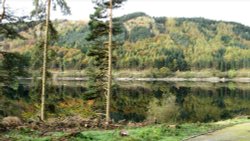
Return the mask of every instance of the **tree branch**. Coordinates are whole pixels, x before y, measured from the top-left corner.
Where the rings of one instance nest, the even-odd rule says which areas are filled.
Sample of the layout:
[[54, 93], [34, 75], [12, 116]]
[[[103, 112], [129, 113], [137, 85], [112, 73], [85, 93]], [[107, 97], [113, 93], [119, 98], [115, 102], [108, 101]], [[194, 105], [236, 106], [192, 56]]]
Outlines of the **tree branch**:
[[6, 0], [3, 0], [2, 5], [2, 10], [3, 10], [0, 16], [0, 23], [2, 23], [3, 18], [4, 20], [5, 12], [5, 4]]

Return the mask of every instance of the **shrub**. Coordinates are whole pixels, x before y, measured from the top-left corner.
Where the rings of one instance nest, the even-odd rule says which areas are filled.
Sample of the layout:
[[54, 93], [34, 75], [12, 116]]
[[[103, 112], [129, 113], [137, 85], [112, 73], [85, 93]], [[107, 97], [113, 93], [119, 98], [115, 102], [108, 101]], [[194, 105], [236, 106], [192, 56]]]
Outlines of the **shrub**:
[[163, 67], [159, 69], [156, 68], [151, 70], [152, 77], [160, 78], [170, 76], [172, 73], [170, 69], [166, 67]]
[[20, 119], [17, 117], [10, 116], [3, 118], [3, 119], [1, 124], [5, 127], [13, 127], [11, 128], [16, 127], [22, 125], [22, 123]]
[[228, 78], [232, 78], [236, 77], [237, 73], [235, 70], [229, 70], [227, 74]]

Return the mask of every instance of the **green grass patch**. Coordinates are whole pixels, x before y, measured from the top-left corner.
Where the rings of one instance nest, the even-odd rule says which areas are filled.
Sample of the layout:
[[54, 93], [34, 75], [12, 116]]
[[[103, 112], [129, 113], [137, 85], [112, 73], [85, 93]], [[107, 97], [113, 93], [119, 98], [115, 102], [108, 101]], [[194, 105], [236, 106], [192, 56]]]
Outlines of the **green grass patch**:
[[123, 141], [153, 141], [157, 140], [168, 141], [177, 141], [182, 139], [195, 133], [199, 133], [203, 131], [207, 131], [207, 130], [212, 128], [212, 125], [206, 125], [188, 124], [185, 124], [181, 125], [177, 128], [169, 128], [165, 125], [158, 125], [145, 127], [141, 128], [129, 129], [128, 131], [130, 136], [126, 137], [120, 137], [118, 134], [118, 133], [114, 136], [110, 138], [110, 141], [120, 140]]
[[80, 132], [70, 137], [69, 133], [59, 132], [49, 132], [43, 136], [40, 131], [35, 131], [27, 129], [17, 130], [6, 133], [0, 135], [0, 140], [5, 139], [21, 141], [49, 141], [60, 140], [65, 139], [63, 140], [78, 141], [178, 141], [182, 140], [191, 136], [198, 135], [202, 133], [205, 133], [209, 131], [218, 129], [233, 125], [239, 123], [250, 122], [250, 120], [245, 117], [241, 117], [243, 118], [239, 118], [211, 123], [184, 123], [179, 125], [175, 128], [170, 128], [167, 124], [163, 124], [151, 125], [145, 127], [133, 128], [129, 127], [125, 128], [128, 132], [130, 136], [123, 137], [119, 135], [120, 130], [108, 130], [86, 131]]

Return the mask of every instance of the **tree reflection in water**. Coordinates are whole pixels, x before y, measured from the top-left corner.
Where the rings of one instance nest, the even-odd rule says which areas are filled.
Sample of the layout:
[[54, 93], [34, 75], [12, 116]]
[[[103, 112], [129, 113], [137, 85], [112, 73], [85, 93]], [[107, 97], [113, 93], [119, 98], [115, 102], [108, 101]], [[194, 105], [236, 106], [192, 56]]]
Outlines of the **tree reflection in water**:
[[[146, 120], [156, 120], [159, 122], [167, 123], [186, 122], [207, 122], [230, 118], [239, 115], [250, 115], [250, 89], [247, 84], [237, 84], [233, 83], [223, 84], [219, 83], [215, 84], [211, 83], [185, 83], [147, 82], [143, 83], [129, 82], [119, 82], [114, 86], [111, 104], [111, 117], [116, 121], [126, 119], [127, 121], [140, 122]], [[86, 117], [95, 115], [95, 112], [104, 113], [104, 99], [102, 96], [95, 99], [86, 100], [89, 99], [84, 95], [86, 91], [85, 82], [75, 82], [61, 82], [51, 83], [48, 90], [47, 113], [49, 117], [80, 115]], [[17, 90], [13, 91], [9, 88], [5, 86], [0, 87], [2, 93], [0, 96], [0, 118], [5, 116], [12, 115], [18, 116], [24, 118], [34, 118], [39, 111], [39, 88], [33, 83], [27, 82], [18, 85]]]

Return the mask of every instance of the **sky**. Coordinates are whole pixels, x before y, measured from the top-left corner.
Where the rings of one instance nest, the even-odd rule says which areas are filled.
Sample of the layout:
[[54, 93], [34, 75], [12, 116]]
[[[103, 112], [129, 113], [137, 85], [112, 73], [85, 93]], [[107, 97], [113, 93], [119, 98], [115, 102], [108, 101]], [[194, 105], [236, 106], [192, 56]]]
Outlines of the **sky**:
[[[114, 11], [114, 16], [119, 16], [135, 12], [143, 12], [151, 16], [160, 17], [160, 16], [173, 17], [201, 17], [209, 19], [217, 20], [230, 21], [241, 23], [250, 26], [250, 15], [249, 17], [250, 10], [249, 5], [250, 7], [250, 0], [128, 0], [124, 4], [120, 9]], [[89, 14], [93, 13], [93, 5], [90, 0], [66, 0], [71, 8], [72, 15], [68, 16], [64, 16], [57, 11], [53, 12], [51, 16], [53, 20], [54, 19], [83, 20], [89, 20]], [[18, 14], [27, 14], [32, 8], [32, 0], [7, 0], [7, 4], [13, 9], [18, 9]]]

